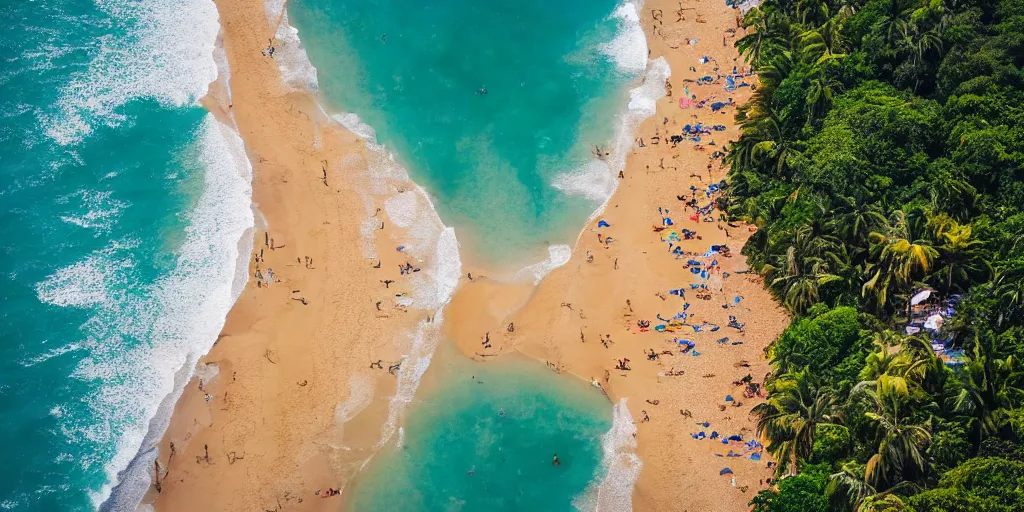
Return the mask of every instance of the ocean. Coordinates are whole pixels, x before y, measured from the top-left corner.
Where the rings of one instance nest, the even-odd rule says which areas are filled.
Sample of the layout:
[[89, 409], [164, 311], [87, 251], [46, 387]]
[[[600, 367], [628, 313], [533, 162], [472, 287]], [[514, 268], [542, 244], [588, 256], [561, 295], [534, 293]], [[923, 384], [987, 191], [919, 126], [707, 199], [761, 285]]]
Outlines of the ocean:
[[[503, 278], [536, 282], [571, 256], [571, 247], [585, 222], [613, 193], [637, 124], [651, 114], [670, 70], [662, 59], [648, 68], [646, 39], [638, 20], [636, 4], [607, 0], [569, 0], [555, 7], [541, 0], [509, 2], [385, 0], [290, 0], [278, 31], [281, 67], [290, 84], [316, 93], [328, 115], [368, 140], [376, 151], [388, 152], [429, 195], [443, 223], [454, 228], [465, 260], [499, 273]], [[600, 391], [571, 377], [555, 375], [538, 362], [512, 356], [484, 364], [471, 362], [442, 340], [426, 376], [428, 383], [405, 413], [401, 428], [346, 492], [354, 510], [553, 510], [628, 510], [640, 462], [632, 452], [632, 419], [624, 404], [611, 404]], [[562, 464], [551, 464], [556, 452]]]
[[[147, 488], [154, 448], [181, 387], [222, 328], [225, 315], [245, 284], [245, 267], [252, 243], [251, 168], [238, 135], [197, 104], [211, 82], [228, 71], [217, 45], [218, 15], [211, 0], [64, 0], [13, 2], [0, 13], [6, 28], [0, 72], [0, 158], [4, 268], [0, 275], [0, 438], [7, 440], [6, 463], [0, 466], [0, 510], [131, 510]], [[534, 281], [568, 258], [570, 245], [587, 217], [610, 197], [635, 124], [649, 113], [668, 68], [648, 67], [646, 45], [633, 5], [607, 0], [569, 0], [555, 8], [539, 0], [510, 3], [392, 0], [294, 0], [287, 5], [291, 23], [277, 33], [293, 40], [277, 55], [290, 85], [313, 90], [335, 119], [385, 147], [430, 195], [444, 223], [455, 228], [463, 248], [494, 268], [533, 264], [519, 273]], [[628, 500], [633, 475], [608, 475], [609, 462], [630, 439], [630, 420], [621, 403], [613, 407], [591, 387], [551, 374], [534, 362], [507, 361], [478, 370], [449, 353], [435, 362], [453, 370], [425, 393], [444, 393], [429, 396], [411, 411], [400, 431], [362, 477], [353, 498], [370, 510], [386, 508], [379, 479], [387, 472], [403, 475], [410, 507], [564, 510], [611, 497]], [[517, 495], [520, 484], [550, 483], [545, 494]], [[596, 145], [612, 154], [600, 160], [591, 153]], [[468, 371], [482, 376], [484, 384], [463, 378]], [[552, 468], [549, 457], [557, 451], [563, 463]], [[646, 83], [630, 91], [646, 70]], [[502, 464], [498, 453], [515, 454]], [[278, 1], [267, 12], [281, 12]]]
[[606, 151], [624, 131], [620, 118], [626, 104], [627, 85], [636, 81], [647, 67], [646, 41], [632, 4], [618, 4], [618, 0], [567, 0], [556, 7], [543, 0], [508, 2], [384, 0], [293, 0], [287, 6], [288, 22], [296, 28], [312, 66], [322, 102], [347, 126], [370, 131], [430, 194], [443, 221], [456, 228], [463, 250], [487, 267], [519, 267], [548, 257], [550, 246], [572, 244], [583, 222], [615, 189], [614, 173], [592, 155], [596, 145]]
[[[557, 511], [583, 507], [596, 498], [596, 485], [605, 475], [601, 439], [612, 427], [612, 410], [603, 394], [591, 385], [556, 375], [538, 363], [521, 356], [512, 356], [497, 364], [480, 364], [464, 358], [453, 346], [441, 346], [432, 365], [433, 381], [428, 380], [409, 413], [409, 418], [396, 442], [388, 445], [356, 480], [348, 497], [352, 509], [361, 511], [422, 510]], [[560, 464], [552, 463], [557, 455]]]
[[6, 28], [0, 72], [0, 200], [4, 205], [0, 227], [4, 265], [0, 275], [0, 438], [5, 440], [5, 462], [0, 467], [0, 510], [94, 510], [107, 499], [115, 483], [130, 480], [124, 471], [144, 449], [151, 422], [167, 415], [166, 400], [212, 344], [245, 277], [234, 274], [240, 256], [247, 259], [252, 224], [250, 170], [240, 139], [196, 103], [217, 75], [214, 47], [219, 28], [216, 10], [210, 0], [8, 2], [0, 14]]

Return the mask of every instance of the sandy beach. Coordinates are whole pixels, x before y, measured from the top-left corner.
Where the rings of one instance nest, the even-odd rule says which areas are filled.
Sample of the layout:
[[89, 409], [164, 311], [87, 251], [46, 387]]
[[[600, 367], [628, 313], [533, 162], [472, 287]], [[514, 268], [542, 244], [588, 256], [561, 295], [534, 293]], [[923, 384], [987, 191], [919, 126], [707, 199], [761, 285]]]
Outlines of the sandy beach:
[[[650, 0], [640, 14], [648, 38], [651, 60], [664, 56], [672, 70], [670, 94], [658, 101], [657, 113], [641, 126], [617, 191], [606, 207], [584, 230], [568, 263], [549, 274], [521, 307], [496, 307], [479, 299], [484, 295], [495, 295], [495, 282], [476, 282], [465, 285], [452, 302], [450, 316], [477, 321], [447, 324], [446, 329], [467, 355], [482, 360], [480, 338], [489, 330], [493, 354], [515, 349], [545, 362], [554, 370], [599, 384], [614, 404], [625, 398], [636, 427], [636, 451], [643, 464], [632, 496], [635, 510], [747, 510], [747, 503], [771, 476], [766, 453], [757, 463], [748, 457], [722, 457], [729, 452], [753, 453], [744, 443], [692, 438], [691, 434], [741, 435], [745, 443], [752, 439], [755, 423], [748, 412], [761, 398], [743, 398], [744, 387], [732, 384], [749, 374], [758, 383], [770, 369], [763, 352], [788, 323], [788, 317], [764, 288], [759, 277], [746, 273], [745, 259], [739, 253], [751, 232], [748, 227], [720, 222], [717, 209], [693, 222], [694, 209], [687, 207], [693, 185], [700, 207], [711, 202], [703, 190], [724, 179], [727, 169], [712, 154], [739, 136], [732, 105], [712, 113], [711, 102], [744, 103], [751, 93], [748, 86], [725, 92], [723, 76], [742, 64], [733, 45], [737, 27], [736, 11], [720, 3], [684, 3]], [[729, 246], [731, 256], [675, 257], [663, 235], [684, 229], [697, 232], [695, 238], [678, 242], [685, 254], [703, 255], [716, 245]], [[706, 300], [700, 290], [689, 289], [695, 278], [685, 263], [693, 258], [706, 265], [716, 260]], [[687, 140], [671, 144], [670, 135], [680, 134], [684, 125], [698, 122], [725, 127], [696, 143]], [[655, 332], [655, 327], [679, 312], [686, 301], [687, 324], [704, 325], [700, 333], [685, 325], [676, 332]], [[681, 108], [680, 99], [687, 90], [706, 106]], [[691, 340], [696, 346], [683, 354], [674, 338]], [[728, 327], [730, 315], [743, 325], [742, 331]], [[697, 80], [707, 75], [718, 80], [698, 86]], [[685, 300], [669, 291], [685, 288]], [[663, 218], [672, 218], [675, 225], [666, 228]], [[638, 321], [651, 322], [642, 333]], [[616, 369], [625, 358], [629, 370]]]
[[[313, 499], [317, 490], [341, 487], [377, 448], [401, 371], [396, 365], [412, 346], [417, 325], [427, 323], [432, 313], [409, 307], [398, 297], [407, 293], [409, 277], [398, 266], [413, 262], [408, 255], [392, 249], [367, 258], [367, 242], [394, 248], [407, 232], [382, 218], [368, 241], [364, 224], [385, 206], [366, 191], [376, 187], [395, 193], [416, 188], [411, 182], [367, 176], [368, 161], [380, 156], [371, 154], [364, 141], [329, 120], [309, 93], [286, 88], [276, 61], [266, 53], [278, 20], [267, 22], [263, 2], [248, 0], [217, 1], [230, 71], [230, 97], [214, 83], [204, 104], [224, 122], [235, 124], [243, 138], [254, 169], [253, 202], [258, 213], [247, 286], [228, 317], [222, 334], [179, 400], [160, 448], [154, 487], [148, 499], [159, 510], [279, 510], [283, 507], [308, 509], [338, 507], [337, 501]], [[204, 383], [200, 375], [218, 375]]]
[[[230, 73], [230, 97], [214, 88], [204, 104], [226, 122], [235, 124], [244, 140], [254, 169], [253, 202], [265, 221], [257, 224], [248, 282], [213, 350], [199, 364], [216, 366], [219, 375], [207, 383], [194, 378], [177, 404], [154, 471], [158, 478], [148, 500], [159, 510], [300, 510], [340, 508], [342, 499], [317, 499], [317, 490], [343, 488], [369, 457], [400, 415], [391, 399], [404, 380], [395, 364], [411, 350], [435, 311], [406, 308], [398, 297], [407, 291], [409, 276], [396, 269], [410, 258], [396, 250], [411, 229], [387, 215], [383, 198], [366, 192], [380, 184], [365, 172], [374, 156], [364, 141], [327, 119], [311, 93], [287, 88], [275, 59], [264, 54], [276, 31], [276, 19], [269, 23], [262, 0], [217, 0]], [[469, 357], [487, 361], [516, 349], [568, 376], [600, 384], [614, 404], [624, 399], [636, 424], [636, 451], [643, 465], [632, 496], [636, 510], [742, 510], [770, 474], [765, 462], [715, 456], [737, 446], [690, 436], [702, 430], [751, 439], [753, 422], [748, 413], [758, 398], [743, 398], [743, 387], [732, 384], [749, 373], [759, 383], [769, 368], [762, 351], [789, 322], [758, 279], [748, 273], [740, 250], [750, 230], [718, 221], [718, 210], [690, 221], [691, 184], [702, 207], [711, 200], [702, 189], [723, 179], [726, 171], [712, 154], [738, 135], [732, 105], [712, 114], [710, 106], [681, 108], [679, 100], [687, 86], [697, 100], [744, 102], [751, 92], [746, 86], [726, 93], [723, 79], [697, 86], [697, 77], [727, 75], [734, 65], [736, 12], [721, 3], [697, 2], [683, 5], [665, 0], [649, 0], [641, 13], [652, 59], [664, 57], [671, 68], [671, 94], [657, 102], [657, 113], [641, 126], [616, 192], [603, 212], [584, 227], [570, 261], [536, 285], [499, 283], [482, 276], [463, 280], [444, 313], [443, 333]], [[728, 246], [730, 255], [712, 255], [710, 299], [697, 299], [692, 270], [671, 253], [665, 234], [687, 228], [697, 237], [672, 243], [686, 253], [706, 254], [713, 245]], [[702, 138], [701, 149], [689, 140], [670, 144], [669, 136], [698, 121], [725, 127]], [[704, 332], [655, 332], [655, 326], [681, 310], [688, 300], [687, 323], [707, 326]], [[378, 214], [383, 227], [369, 235], [380, 259], [367, 256], [365, 222]], [[391, 178], [384, 188], [395, 194], [416, 189], [413, 183]], [[696, 348], [683, 354], [673, 337], [692, 339]], [[744, 325], [742, 331], [727, 327], [730, 314]], [[668, 292], [685, 287], [685, 298]], [[627, 357], [629, 370], [615, 368]]]

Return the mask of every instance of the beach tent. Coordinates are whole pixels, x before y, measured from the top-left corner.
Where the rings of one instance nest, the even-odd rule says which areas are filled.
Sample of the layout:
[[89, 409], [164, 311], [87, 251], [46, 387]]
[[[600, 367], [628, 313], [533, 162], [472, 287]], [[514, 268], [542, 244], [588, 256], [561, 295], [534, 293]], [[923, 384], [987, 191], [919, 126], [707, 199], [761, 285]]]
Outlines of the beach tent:
[[919, 292], [912, 297], [910, 301], [910, 305], [917, 305], [926, 300], [931, 296], [932, 290], [926, 289]]

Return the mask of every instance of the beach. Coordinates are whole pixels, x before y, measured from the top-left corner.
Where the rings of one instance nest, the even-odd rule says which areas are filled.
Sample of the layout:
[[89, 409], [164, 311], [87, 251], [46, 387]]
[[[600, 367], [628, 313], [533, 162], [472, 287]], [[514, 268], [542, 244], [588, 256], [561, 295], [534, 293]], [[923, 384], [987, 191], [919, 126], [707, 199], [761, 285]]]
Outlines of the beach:
[[[697, 100], [746, 102], [750, 87], [724, 92], [722, 81], [696, 86], [697, 78], [727, 73], [741, 63], [733, 46], [736, 11], [720, 4], [699, 3], [685, 4], [653, 0], [646, 3], [641, 14], [653, 60], [663, 56], [671, 69], [671, 94], [657, 101], [657, 113], [641, 125], [616, 192], [604, 209], [584, 229], [568, 263], [549, 274], [520, 308], [488, 309], [475, 294], [473, 287], [501, 288], [492, 282], [470, 283], [453, 299], [451, 316], [478, 319], [472, 324], [452, 322], [447, 331], [468, 356], [480, 358], [480, 330], [489, 330], [494, 353], [515, 349], [543, 361], [554, 370], [599, 384], [614, 405], [625, 399], [636, 429], [636, 452], [642, 465], [632, 498], [635, 510], [742, 510], [770, 476], [767, 453], [756, 462], [747, 457], [722, 457], [726, 452], [750, 452], [738, 442], [725, 445], [710, 435], [741, 435], [745, 443], [754, 437], [755, 421], [748, 414], [760, 398], [743, 398], [744, 386], [732, 384], [748, 375], [760, 383], [770, 368], [763, 352], [788, 323], [788, 317], [767, 292], [757, 274], [748, 274], [741, 250], [752, 228], [718, 221], [719, 212], [701, 216], [701, 223], [687, 219], [694, 213], [677, 196], [691, 197], [691, 185], [701, 190], [724, 179], [726, 168], [711, 154], [739, 136], [732, 105], [712, 114], [710, 107], [681, 109], [679, 101], [687, 87]], [[728, 245], [730, 256], [698, 257], [700, 261], [717, 260], [720, 289], [710, 289], [710, 300], [699, 300], [700, 290], [690, 290], [693, 275], [682, 265], [693, 257], [675, 258], [661, 235], [682, 227], [696, 232], [698, 238], [678, 242], [685, 252], [703, 255], [714, 245]], [[685, 287], [688, 323], [706, 324], [700, 333], [688, 327], [677, 333], [655, 333], [656, 315], [671, 316], [681, 309], [684, 300], [669, 291]], [[673, 144], [668, 136], [697, 121], [725, 126], [698, 150], [689, 140]], [[637, 463], [626, 456], [617, 460], [617, 478], [631, 479]], [[694, 341], [694, 349], [681, 354], [671, 337]], [[727, 326], [731, 315], [743, 324], [742, 332]], [[637, 321], [652, 322], [650, 330], [641, 333]], [[629, 358], [628, 371], [617, 369], [620, 361]], [[632, 443], [626, 438], [620, 448], [627, 454]], [[674, 226], [665, 228], [664, 217], [674, 218]], [[646, 357], [653, 348], [657, 359]]]
[[[490, 361], [516, 350], [564, 375], [599, 386], [626, 421], [617, 421], [602, 504], [624, 509], [623, 492], [637, 510], [742, 510], [771, 474], [763, 458], [715, 456], [740, 445], [690, 436], [702, 431], [752, 438], [754, 421], [747, 414], [759, 398], [743, 398], [744, 387], [732, 384], [748, 374], [759, 383], [769, 368], [763, 352], [789, 321], [747, 266], [739, 253], [751, 228], [720, 222], [718, 210], [691, 220], [687, 199], [699, 197], [701, 207], [711, 200], [703, 190], [723, 179], [726, 170], [712, 154], [739, 135], [732, 116], [750, 94], [749, 86], [723, 91], [723, 78], [698, 86], [692, 79], [728, 74], [735, 64], [736, 11], [720, 3], [679, 4], [652, 0], [639, 12], [653, 63], [662, 59], [671, 71], [671, 93], [656, 101], [656, 112], [640, 125], [629, 153], [603, 156], [626, 159], [615, 193], [582, 230], [569, 259], [534, 286], [532, 281], [509, 284], [487, 277], [488, 269], [463, 269], [452, 251], [454, 235], [437, 219], [425, 193], [399, 172], [382, 177], [367, 171], [383, 155], [325, 113], [310, 90], [294, 87], [273, 55], [280, 19], [270, 19], [262, 1], [218, 0], [217, 4], [230, 79], [230, 95], [214, 86], [203, 104], [223, 122], [238, 127], [253, 167], [253, 203], [257, 212], [248, 283], [228, 316], [224, 330], [177, 402], [154, 469], [154, 486], [146, 500], [160, 510], [301, 510], [339, 508], [342, 499], [323, 499], [325, 489], [342, 489], [393, 434], [439, 339], [451, 340], [467, 357]], [[704, 332], [657, 332], [661, 317], [676, 315], [688, 300], [686, 323], [706, 326]], [[696, 121], [723, 126], [697, 143], [667, 139]], [[686, 87], [697, 100], [734, 101], [713, 114], [710, 108], [679, 108]], [[692, 268], [708, 272], [715, 286], [695, 291]], [[697, 236], [667, 243], [665, 235], [686, 228]], [[688, 338], [696, 347], [684, 352], [666, 338]], [[397, 268], [423, 262], [423, 273]], [[732, 315], [743, 328], [727, 327]], [[703, 266], [684, 265], [698, 257]]]
[[214, 348], [201, 360], [195, 375], [177, 404], [160, 449], [150, 501], [160, 510], [214, 509], [219, 510], [274, 509], [282, 505], [327, 506], [322, 500], [310, 500], [317, 489], [339, 488], [376, 448], [390, 414], [391, 399], [405, 374], [395, 366], [429, 330], [430, 312], [421, 311], [397, 298], [410, 284], [398, 267], [411, 261], [409, 254], [391, 250], [371, 258], [376, 242], [388, 244], [404, 230], [371, 218], [382, 208], [367, 191], [376, 186], [411, 195], [412, 204], [422, 200], [412, 183], [366, 175], [367, 159], [377, 158], [359, 138], [328, 119], [308, 92], [288, 87], [274, 58], [265, 54], [278, 20], [267, 21], [261, 1], [219, 2], [224, 45], [231, 70], [230, 96], [213, 88], [203, 103], [223, 121], [236, 124], [254, 167], [253, 204], [258, 213], [248, 283], [231, 312]]

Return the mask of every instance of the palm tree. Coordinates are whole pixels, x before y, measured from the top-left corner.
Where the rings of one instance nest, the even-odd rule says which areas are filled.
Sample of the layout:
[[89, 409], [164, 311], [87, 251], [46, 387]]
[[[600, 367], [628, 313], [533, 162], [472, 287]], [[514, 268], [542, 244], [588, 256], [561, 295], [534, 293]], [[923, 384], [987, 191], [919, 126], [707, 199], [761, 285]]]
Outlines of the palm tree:
[[[843, 260], [842, 247], [838, 240], [825, 233], [825, 226], [817, 222], [811, 222], [797, 227], [790, 238], [791, 242], [785, 251], [773, 258], [773, 262], [763, 266], [761, 271], [770, 281], [770, 287], [783, 298], [784, 303], [793, 313], [802, 314], [820, 299], [819, 290], [821, 286], [842, 281], [842, 277], [833, 273], [832, 268], [842, 268]], [[818, 201], [816, 205], [820, 213], [816, 219], [824, 219], [825, 207]]]
[[902, 29], [903, 33], [903, 42], [902, 46], [909, 48], [911, 55], [911, 65], [914, 71], [915, 79], [913, 90], [916, 93], [922, 81], [926, 68], [926, 57], [931, 49], [941, 53], [942, 47], [942, 40], [937, 29], [922, 31], [919, 24], [909, 31], [907, 28]]
[[886, 225], [886, 219], [882, 212], [880, 207], [866, 200], [863, 194], [859, 193], [854, 197], [846, 197], [840, 196], [834, 197], [838, 204], [834, 209], [838, 211], [838, 215], [834, 216], [831, 221], [846, 243], [853, 248], [861, 248], [868, 240], [870, 233]]
[[895, 42], [906, 38], [906, 35], [909, 30], [909, 14], [913, 7], [913, 0], [889, 0], [886, 13], [882, 20], [882, 27], [886, 36], [886, 42], [893, 46]]
[[972, 227], [968, 225], [961, 225], [949, 218], [940, 220], [936, 228], [936, 236], [944, 242], [938, 248], [944, 266], [936, 271], [936, 275], [943, 279], [946, 291], [967, 291], [961, 283], [971, 284], [971, 282], [984, 281], [992, 274], [992, 269], [986, 258], [988, 252], [984, 250], [984, 241], [972, 238]]
[[1003, 262], [997, 269], [990, 287], [992, 294], [998, 301], [996, 326], [1000, 328], [1007, 319], [1020, 318], [1024, 313], [1024, 257], [1020, 257]]
[[872, 244], [869, 263], [866, 270], [871, 277], [862, 285], [862, 294], [866, 296], [871, 295], [875, 302], [877, 310], [886, 307], [891, 291], [908, 287], [917, 277], [922, 276], [930, 270], [934, 261], [938, 256], [938, 252], [928, 240], [914, 236], [914, 222], [904, 211], [896, 211], [893, 216], [892, 223], [884, 233], [872, 232], [869, 237]]
[[[927, 368], [926, 364], [930, 358], [921, 357], [921, 353], [915, 350], [910, 338], [903, 338], [890, 331], [877, 333], [874, 342], [875, 349], [866, 356], [865, 365], [859, 374], [860, 381], [855, 388], [874, 388], [876, 394], [885, 396], [894, 395], [909, 397], [913, 388], [918, 388]], [[901, 346], [895, 351], [890, 349], [893, 339]], [[927, 356], [933, 356], [929, 346]]]
[[951, 407], [955, 412], [971, 417], [970, 425], [975, 429], [978, 442], [985, 437], [998, 433], [1008, 421], [1008, 411], [1024, 404], [1024, 371], [1013, 356], [1000, 359], [995, 356], [995, 335], [988, 331], [977, 334], [972, 347], [972, 354], [968, 363], [959, 373], [961, 388], [959, 393], [951, 399]]
[[926, 191], [931, 201], [932, 208], [937, 211], [944, 212], [955, 218], [962, 220], [968, 217], [973, 209], [978, 197], [977, 190], [968, 182], [947, 172], [941, 172], [934, 177], [927, 187]]
[[793, 142], [784, 134], [778, 118], [773, 115], [758, 124], [758, 130], [761, 136], [760, 140], [753, 144], [750, 155], [756, 164], [763, 168], [774, 168], [777, 177], [784, 177], [784, 171], [795, 166], [797, 159], [801, 154], [795, 147]]
[[857, 386], [851, 394], [851, 400], [861, 400], [870, 409], [863, 414], [875, 425], [878, 443], [876, 453], [869, 458], [862, 475], [857, 471], [846, 471], [833, 475], [830, 484], [830, 494], [844, 496], [852, 509], [856, 510], [866, 497], [894, 492], [916, 486], [915, 482], [926, 474], [928, 463], [925, 454], [931, 439], [931, 420], [915, 424], [909, 414], [912, 403], [897, 387], [879, 386]]
[[771, 381], [767, 385], [769, 392], [768, 399], [753, 408], [752, 413], [758, 416], [757, 433], [768, 440], [767, 450], [779, 463], [779, 470], [794, 473], [798, 459], [809, 457], [812, 452], [816, 427], [820, 424], [834, 423], [836, 397], [830, 388], [822, 386], [818, 380], [807, 368], [800, 371], [784, 374]]
[[839, 81], [831, 77], [827, 77], [823, 75], [819, 75], [811, 79], [807, 92], [806, 101], [808, 112], [808, 117], [812, 120], [818, 119], [824, 116], [832, 104], [835, 92], [841, 85]]

